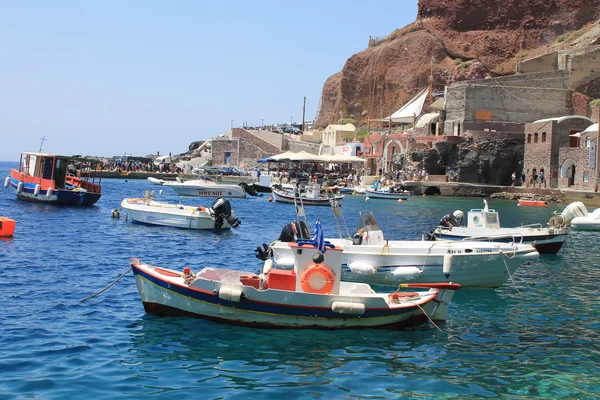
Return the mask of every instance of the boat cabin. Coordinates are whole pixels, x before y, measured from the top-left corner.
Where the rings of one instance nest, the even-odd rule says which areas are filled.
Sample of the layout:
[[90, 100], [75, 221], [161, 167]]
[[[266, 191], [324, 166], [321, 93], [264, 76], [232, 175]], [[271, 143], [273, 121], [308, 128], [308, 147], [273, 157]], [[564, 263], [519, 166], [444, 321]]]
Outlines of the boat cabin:
[[468, 228], [500, 228], [499, 216], [497, 212], [493, 209], [489, 209], [486, 200], [484, 200], [485, 205], [484, 209], [471, 209], [468, 213]]

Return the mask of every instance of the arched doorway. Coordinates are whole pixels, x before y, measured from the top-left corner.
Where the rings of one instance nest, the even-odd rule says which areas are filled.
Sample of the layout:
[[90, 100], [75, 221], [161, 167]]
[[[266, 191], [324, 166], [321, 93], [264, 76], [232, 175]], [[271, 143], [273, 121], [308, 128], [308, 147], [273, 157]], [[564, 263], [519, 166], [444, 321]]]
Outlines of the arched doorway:
[[574, 161], [572, 159], [568, 158], [569, 159], [564, 160], [560, 168], [560, 177], [563, 178], [568, 178], [568, 186], [570, 186], [574, 184], [575, 178], [575, 173], [576, 165]]

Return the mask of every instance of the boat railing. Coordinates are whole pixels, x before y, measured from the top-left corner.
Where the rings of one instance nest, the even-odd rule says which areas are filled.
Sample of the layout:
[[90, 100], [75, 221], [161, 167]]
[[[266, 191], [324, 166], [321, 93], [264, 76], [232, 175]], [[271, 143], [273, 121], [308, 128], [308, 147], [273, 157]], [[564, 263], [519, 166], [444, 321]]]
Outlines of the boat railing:
[[526, 228], [541, 228], [544, 226], [540, 223], [533, 223], [535, 224], [521, 225], [521, 227]]

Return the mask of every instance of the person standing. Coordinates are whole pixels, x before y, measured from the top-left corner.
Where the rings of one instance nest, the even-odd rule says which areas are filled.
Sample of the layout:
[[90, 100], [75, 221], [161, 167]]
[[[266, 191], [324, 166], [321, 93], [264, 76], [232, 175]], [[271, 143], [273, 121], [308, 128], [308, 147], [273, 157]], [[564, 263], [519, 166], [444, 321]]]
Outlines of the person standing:
[[514, 187], [516, 183], [516, 171], [512, 173], [511, 178], [512, 184], [510, 185]]
[[544, 173], [543, 171], [540, 171], [539, 178], [540, 189], [542, 186], [543, 185], [545, 189], [546, 187], [546, 185]]

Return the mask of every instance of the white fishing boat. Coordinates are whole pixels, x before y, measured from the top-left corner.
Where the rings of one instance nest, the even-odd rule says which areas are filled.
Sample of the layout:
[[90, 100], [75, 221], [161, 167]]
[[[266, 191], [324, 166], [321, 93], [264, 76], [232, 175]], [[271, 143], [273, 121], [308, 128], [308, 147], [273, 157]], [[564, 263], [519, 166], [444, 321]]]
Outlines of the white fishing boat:
[[[441, 224], [430, 234], [431, 240], [477, 240], [512, 243], [513, 242], [529, 244], [533, 245], [540, 254], [556, 254], [567, 239], [568, 233], [567, 229], [556, 226], [543, 227], [542, 224], [534, 224], [515, 227], [501, 227], [498, 212], [488, 208], [488, 201], [484, 199], [484, 209], [471, 209], [468, 213], [468, 222], [466, 227], [460, 226], [460, 222], [449, 221], [445, 223], [442, 217]], [[453, 215], [461, 222], [464, 215], [463, 211], [457, 210]]]
[[339, 205], [345, 196], [327, 192], [325, 193], [321, 193], [321, 187], [317, 184], [309, 184], [300, 189], [296, 188], [292, 191], [279, 190], [274, 187], [272, 189], [273, 199], [277, 202], [294, 204], [296, 202], [301, 202], [305, 205], [331, 206], [335, 201]]
[[[540, 254], [529, 244], [472, 241], [444, 242], [398, 240], [386, 240], [371, 211], [362, 211], [360, 215], [360, 222], [354, 234], [346, 238], [326, 239], [343, 250], [342, 280], [394, 286], [409, 280], [416, 283], [451, 282], [459, 283], [463, 287], [500, 287], [523, 264], [537, 259]], [[257, 248], [258, 258], [264, 259], [273, 256], [275, 268], [290, 269], [292, 264], [292, 255], [287, 245], [289, 241], [310, 236], [304, 221], [297, 221], [284, 227], [279, 239], [267, 246]]]
[[190, 206], [179, 204], [172, 204], [164, 202], [156, 201], [147, 193], [146, 197], [142, 198], [127, 198], [121, 201], [121, 207], [126, 218], [134, 222], [155, 225], [167, 226], [188, 229], [228, 229], [232, 227], [238, 227], [240, 222], [231, 208], [230, 204], [225, 198], [218, 198], [211, 207], [197, 206]]
[[210, 197], [245, 198], [247, 193], [253, 196], [256, 196], [256, 191], [249, 185], [243, 182], [237, 185], [233, 184], [219, 183], [207, 178], [199, 178], [194, 180], [182, 181], [178, 178], [175, 182], [163, 182], [162, 186], [171, 188], [181, 196]]
[[365, 195], [371, 198], [380, 199], [403, 200], [407, 200], [411, 194], [410, 192], [403, 190], [396, 190], [392, 188], [377, 189], [379, 190], [371, 189], [365, 189]]
[[426, 291], [376, 293], [368, 284], [345, 282], [340, 280], [342, 249], [322, 241], [286, 243], [294, 263], [290, 270], [269, 269], [272, 260], [266, 260], [262, 275], [242, 271], [205, 267], [195, 275], [188, 266], [181, 271], [152, 266], [137, 259], [130, 260], [139, 293], [146, 313], [174, 316], [193, 316], [230, 324], [269, 328], [304, 328], [337, 329], [376, 327], [397, 328], [426, 322], [446, 319], [450, 300], [459, 285], [452, 283], [433, 284], [429, 285], [405, 284], [408, 288], [430, 288]]
[[570, 226], [570, 228], [577, 230], [600, 230], [600, 208], [596, 209], [590, 213], [582, 202], [573, 202], [566, 207], [560, 214], [554, 214], [550, 220], [550, 225], [555, 226]]

